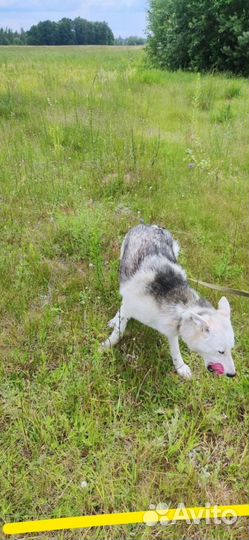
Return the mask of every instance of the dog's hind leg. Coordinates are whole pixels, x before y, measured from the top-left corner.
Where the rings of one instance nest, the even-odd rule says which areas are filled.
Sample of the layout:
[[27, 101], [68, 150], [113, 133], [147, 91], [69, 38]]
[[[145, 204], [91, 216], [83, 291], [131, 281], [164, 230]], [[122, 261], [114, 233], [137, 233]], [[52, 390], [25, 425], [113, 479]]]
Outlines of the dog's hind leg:
[[117, 344], [123, 335], [127, 325], [129, 318], [126, 314], [125, 311], [123, 304], [122, 303], [121, 307], [115, 316], [108, 324], [109, 327], [113, 328], [113, 331], [109, 338], [104, 342], [102, 344], [102, 349], [112, 348], [111, 347]]
[[114, 317], [114, 318], [111, 319], [108, 323], [108, 327], [110, 328], [114, 328], [117, 322], [118, 323], [119, 321], [120, 311], [118, 311]]

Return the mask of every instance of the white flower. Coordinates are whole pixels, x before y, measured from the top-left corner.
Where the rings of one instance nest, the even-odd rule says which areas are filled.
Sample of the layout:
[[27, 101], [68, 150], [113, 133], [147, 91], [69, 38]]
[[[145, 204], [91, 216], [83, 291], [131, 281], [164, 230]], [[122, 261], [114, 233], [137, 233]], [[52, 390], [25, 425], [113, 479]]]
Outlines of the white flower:
[[84, 489], [88, 487], [88, 482], [85, 480], [84, 480], [80, 483], [80, 487]]

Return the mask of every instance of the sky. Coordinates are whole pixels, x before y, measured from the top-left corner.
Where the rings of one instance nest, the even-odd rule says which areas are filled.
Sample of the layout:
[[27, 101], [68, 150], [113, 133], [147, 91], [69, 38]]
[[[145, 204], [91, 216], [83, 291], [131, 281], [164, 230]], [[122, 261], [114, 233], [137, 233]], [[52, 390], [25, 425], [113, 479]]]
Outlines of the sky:
[[143, 37], [145, 35], [146, 23], [147, 0], [43, 0], [0, 0], [0, 27], [9, 27], [14, 30], [19, 30], [22, 26], [26, 31], [33, 24], [37, 24], [39, 21], [47, 19], [57, 21], [64, 17], [73, 19], [78, 16], [85, 18], [91, 21], [107, 21], [116, 38], [120, 35], [124, 37], [135, 35]]

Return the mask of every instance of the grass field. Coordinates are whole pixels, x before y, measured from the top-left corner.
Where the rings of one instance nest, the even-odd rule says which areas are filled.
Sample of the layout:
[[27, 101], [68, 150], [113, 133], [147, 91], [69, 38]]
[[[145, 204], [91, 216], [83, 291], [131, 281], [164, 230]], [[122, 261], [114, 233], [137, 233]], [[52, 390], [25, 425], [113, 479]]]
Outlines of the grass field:
[[[1, 289], [0, 297], [1, 311], [1, 452], [0, 505], [3, 522], [110, 512], [143, 510], [162, 502], [174, 507], [183, 502], [186, 506], [247, 503], [249, 456], [248, 448], [249, 336], [248, 324], [249, 304], [248, 299], [229, 297], [237, 342], [234, 356], [238, 372], [237, 379], [215, 378], [205, 370], [201, 359], [183, 347], [183, 353], [194, 373], [193, 382], [184, 382], [174, 373], [166, 340], [157, 333], [134, 322], [130, 324], [124, 340], [112, 351], [99, 353], [99, 344], [108, 335], [107, 322], [115, 313], [120, 301], [118, 291], [119, 250], [124, 233], [142, 218], [148, 223], [158, 223], [169, 228], [182, 245], [181, 261], [191, 277], [239, 288], [248, 289], [249, 174], [248, 81], [221, 76], [200, 76], [196, 74], [159, 72], [145, 67], [142, 50], [110, 47], [1, 48], [0, 53], [1, 76], [0, 81], [1, 250], [0, 255]], [[48, 536], [58, 539], [174, 539], [245, 540], [249, 522], [241, 517], [233, 526], [181, 524], [167, 527], [128, 526], [101, 530], [61, 532]], [[202, 288], [201, 293], [216, 304], [221, 295]], [[41, 534], [29, 538], [49, 538]]]

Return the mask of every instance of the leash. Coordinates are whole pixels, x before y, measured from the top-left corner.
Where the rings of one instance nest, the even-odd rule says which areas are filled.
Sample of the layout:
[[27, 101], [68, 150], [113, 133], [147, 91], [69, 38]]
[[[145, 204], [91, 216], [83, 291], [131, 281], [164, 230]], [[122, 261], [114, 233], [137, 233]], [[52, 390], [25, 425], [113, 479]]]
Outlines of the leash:
[[199, 280], [191, 278], [188, 278], [188, 280], [199, 285], [201, 285], [208, 288], [223, 292], [228, 294], [232, 294], [238, 296], [249, 298], [249, 292], [247, 291], [235, 289], [233, 288], [225, 287], [209, 283]]
[[[187, 278], [189, 282], [190, 281], [198, 285], [222, 292], [238, 296], [249, 298], [249, 292], [247, 291], [232, 288], [220, 286], [196, 279], [192, 278]], [[143, 220], [141, 217], [140, 222], [141, 224], [145, 224], [144, 218]]]

